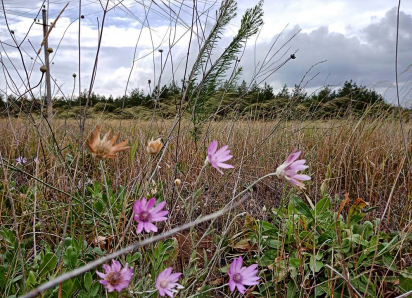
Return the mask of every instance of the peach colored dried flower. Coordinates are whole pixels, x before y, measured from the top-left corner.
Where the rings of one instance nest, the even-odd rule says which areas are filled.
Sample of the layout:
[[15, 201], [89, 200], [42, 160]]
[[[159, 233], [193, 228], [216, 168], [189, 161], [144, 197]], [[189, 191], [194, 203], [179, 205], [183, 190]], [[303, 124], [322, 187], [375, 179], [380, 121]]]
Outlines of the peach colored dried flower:
[[116, 142], [119, 136], [119, 132], [111, 139], [111, 131], [105, 134], [101, 140], [100, 135], [99, 127], [97, 125], [96, 128], [92, 133], [91, 136], [87, 141], [89, 149], [91, 150], [93, 157], [100, 159], [111, 158], [115, 158], [117, 153], [123, 151], [130, 149], [127, 145], [128, 144], [128, 140], [123, 141], [115, 145]]
[[155, 154], [159, 153], [163, 146], [163, 143], [161, 138], [157, 138], [159, 139], [149, 141], [147, 146], [146, 149], [148, 153], [152, 155], [157, 155]]

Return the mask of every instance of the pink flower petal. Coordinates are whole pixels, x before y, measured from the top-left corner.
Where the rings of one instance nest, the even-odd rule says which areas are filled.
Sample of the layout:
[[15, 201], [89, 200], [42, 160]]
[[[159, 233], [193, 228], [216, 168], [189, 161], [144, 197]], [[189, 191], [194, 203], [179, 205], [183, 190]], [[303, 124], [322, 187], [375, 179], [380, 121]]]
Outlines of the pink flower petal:
[[302, 174], [298, 174], [293, 176], [294, 179], [304, 181], [311, 180], [311, 177], [307, 175]]
[[246, 291], [246, 289], [242, 284], [238, 283], [237, 285], [236, 283], [236, 286], [238, 290], [241, 294], [244, 294]]
[[232, 292], [234, 292], [236, 284], [235, 283], [232, 279], [231, 279], [228, 284], [231, 291]]
[[218, 146], [218, 142], [215, 140], [213, 140], [210, 144], [208, 148], [208, 154], [212, 155], [215, 154], [216, 151]]
[[150, 231], [157, 232], [158, 230], [158, 228], [156, 226], [149, 222], [144, 222], [143, 225], [144, 229], [148, 234]]
[[301, 152], [302, 151], [298, 151], [291, 153], [287, 159], [286, 159], [285, 163], [289, 164], [293, 162], [300, 156]]
[[226, 145], [222, 147], [213, 155], [218, 157], [222, 155], [227, 155], [226, 152], [226, 151], [228, 147], [228, 145]]
[[153, 215], [157, 213], [166, 205], [166, 201], [163, 201], [161, 202], [149, 212]]
[[234, 168], [234, 166], [232, 165], [227, 164], [223, 163], [218, 163], [218, 166], [221, 168], [229, 169], [230, 168]]
[[156, 198], [153, 198], [149, 200], [147, 204], [147, 209], [145, 210], [150, 210], [154, 205], [156, 201]]

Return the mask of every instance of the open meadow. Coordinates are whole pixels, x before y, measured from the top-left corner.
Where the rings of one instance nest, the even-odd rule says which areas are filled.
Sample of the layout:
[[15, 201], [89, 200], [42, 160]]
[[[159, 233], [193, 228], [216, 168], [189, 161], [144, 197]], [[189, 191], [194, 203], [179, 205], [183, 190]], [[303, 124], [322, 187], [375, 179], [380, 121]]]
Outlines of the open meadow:
[[291, 1], [207, 0], [0, 0], [0, 298], [175, 298], [401, 298], [412, 297], [412, 37], [412, 3], [382, 0]]
[[[170, 120], [138, 121], [104, 120], [97, 118], [86, 123], [85, 132], [88, 138], [97, 125], [103, 133], [110, 130], [120, 132], [119, 141], [127, 140], [131, 150], [119, 152], [116, 158], [99, 160], [93, 157], [86, 143], [79, 143], [79, 123], [74, 120], [56, 120], [52, 125], [53, 133], [46, 127], [40, 128], [41, 138], [29, 120], [2, 120], [0, 133], [2, 161], [1, 200], [1, 251], [5, 249], [2, 288], [7, 297], [22, 290], [24, 277], [27, 288], [31, 288], [60, 273], [68, 271], [145, 239], [149, 236], [136, 233], [136, 223], [133, 219], [133, 203], [143, 197], [165, 202], [168, 220], [157, 224], [160, 234], [217, 211], [241, 199], [241, 204], [223, 216], [179, 232], [166, 239], [139, 249], [118, 259], [135, 267], [133, 282], [124, 297], [141, 297], [136, 293], [150, 293], [160, 268], [170, 267], [182, 273], [180, 297], [225, 297], [228, 293], [226, 271], [230, 259], [241, 255], [249, 263], [259, 263], [260, 276], [265, 282], [248, 290], [249, 297], [268, 297], [288, 295], [290, 288], [303, 297], [321, 290], [323, 295], [329, 291], [346, 292], [345, 284], [325, 265], [351, 268], [351, 281], [364, 291], [369, 279], [370, 295], [391, 297], [400, 290], [398, 272], [410, 266], [411, 193], [412, 183], [406, 164], [399, 124], [395, 119], [358, 119], [292, 122], [279, 120], [269, 122], [240, 120], [205, 123], [202, 132], [195, 139], [191, 133], [191, 122], [182, 121], [180, 127]], [[304, 172], [312, 177], [302, 192], [273, 175], [276, 169], [295, 148], [301, 150], [309, 168]], [[63, 297], [91, 297], [103, 295], [92, 271], [54, 287], [54, 293]], [[215, 139], [221, 144], [227, 144], [233, 156], [229, 163], [235, 166], [221, 174], [211, 166], [204, 167], [208, 144]], [[359, 197], [368, 205], [356, 212], [362, 215], [350, 229], [346, 225], [351, 208]], [[378, 250], [393, 244], [386, 254], [378, 255], [374, 270], [370, 261], [374, 257], [373, 236], [383, 234]], [[149, 154], [146, 147], [151, 138], [163, 138], [164, 146], [156, 155]], [[341, 216], [342, 228], [340, 240], [332, 223], [338, 212]], [[367, 222], [372, 227], [367, 237], [360, 232]], [[306, 196], [316, 205], [317, 212], [310, 209]], [[311, 268], [314, 257], [319, 268]], [[350, 242], [345, 250], [341, 247], [346, 240]], [[19, 157], [25, 158], [26, 162], [17, 163]], [[331, 238], [322, 243], [325, 233]], [[54, 296], [52, 287], [47, 297]], [[378, 277], [384, 276], [388, 281], [383, 282]], [[67, 248], [61, 253], [62, 242]], [[345, 258], [339, 256], [341, 248]], [[369, 255], [363, 255], [369, 247]], [[409, 123], [405, 128], [411, 132]]]

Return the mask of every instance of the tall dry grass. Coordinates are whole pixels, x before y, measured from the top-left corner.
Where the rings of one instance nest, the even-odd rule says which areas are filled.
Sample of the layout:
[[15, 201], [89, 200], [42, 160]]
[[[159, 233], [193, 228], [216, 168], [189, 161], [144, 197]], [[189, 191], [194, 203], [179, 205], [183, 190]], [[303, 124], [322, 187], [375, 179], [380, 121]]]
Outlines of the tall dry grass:
[[[411, 217], [411, 177], [406, 168], [402, 137], [396, 120], [351, 119], [321, 122], [263, 122], [233, 121], [215, 122], [206, 127], [198, 141], [190, 134], [190, 122], [182, 123], [182, 131], [178, 137], [176, 129], [170, 133], [171, 121], [140, 122], [136, 121], [89, 121], [85, 132], [90, 133], [97, 124], [103, 132], [110, 130], [121, 131], [120, 139], [128, 139], [132, 148], [130, 152], [119, 154], [117, 159], [104, 161], [105, 172], [114, 190], [125, 187], [124, 193], [132, 202], [132, 197], [159, 194], [168, 201], [169, 206], [176, 206], [178, 211], [172, 211], [170, 226], [176, 225], [216, 210], [228, 202], [236, 191], [251, 183], [263, 174], [273, 172], [291, 151], [299, 147], [310, 165], [308, 174], [313, 178], [306, 189], [311, 198], [319, 197], [321, 191], [334, 194], [341, 199], [347, 191], [353, 199], [360, 197], [377, 207], [372, 216], [378, 216], [390, 198], [391, 202], [387, 224], [389, 229], [404, 225]], [[1, 140], [0, 149], [5, 160], [13, 164], [18, 156], [28, 157], [29, 163], [22, 168], [25, 173], [9, 169], [3, 176], [2, 184], [15, 179], [17, 211], [23, 234], [31, 233], [33, 201], [24, 194], [19, 194], [19, 189], [31, 189], [38, 183], [38, 201], [41, 206], [38, 216], [41, 220], [46, 234], [52, 229], [55, 234], [60, 235], [65, 211], [70, 198], [33, 179], [28, 174], [35, 176], [35, 165], [33, 161], [39, 147], [39, 166], [38, 179], [65, 192], [81, 191], [83, 180], [88, 186], [95, 181], [105, 185], [99, 163], [87, 152], [84, 157], [84, 172], [82, 156], [79, 152], [79, 125], [74, 121], [54, 121], [53, 132], [58, 144], [54, 144], [54, 138], [50, 135], [43, 135], [40, 147], [39, 137], [31, 124], [24, 120], [2, 121], [0, 134]], [[268, 207], [278, 205], [286, 184], [282, 180], [268, 179], [255, 188], [248, 203], [247, 210], [256, 216], [263, 215], [260, 211], [264, 205]], [[212, 168], [206, 168], [197, 184], [196, 179], [204, 162], [207, 145], [214, 139], [228, 145], [234, 156], [232, 163], [236, 167], [222, 176]], [[148, 156], [145, 147], [150, 137], [162, 137], [166, 141], [169, 135], [169, 141], [163, 152], [155, 157]], [[1, 207], [1, 224], [11, 225], [10, 211], [4, 203], [6, 194], [2, 192]], [[186, 199], [197, 192], [196, 206], [185, 206]], [[119, 234], [125, 232], [126, 219], [116, 224]], [[174, 187], [175, 177], [182, 180], [182, 186]]]

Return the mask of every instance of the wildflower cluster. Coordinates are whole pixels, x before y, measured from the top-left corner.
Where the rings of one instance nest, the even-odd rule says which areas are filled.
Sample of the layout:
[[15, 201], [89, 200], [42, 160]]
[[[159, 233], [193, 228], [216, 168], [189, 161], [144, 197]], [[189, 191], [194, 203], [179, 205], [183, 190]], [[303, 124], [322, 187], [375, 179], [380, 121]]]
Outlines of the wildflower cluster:
[[[154, 197], [148, 200], [144, 197], [140, 200], [136, 200], [133, 206], [133, 217], [137, 224], [136, 230], [137, 234], [154, 232], [153, 233], [159, 232], [156, 223], [166, 221], [169, 211], [163, 210], [166, 205], [166, 201], [162, 201], [156, 204], [156, 198]], [[258, 274], [257, 264], [253, 264], [247, 267], [243, 267], [243, 259], [241, 256], [233, 260], [228, 271], [229, 280], [227, 285], [232, 293], [237, 289], [241, 294], [245, 294], [246, 290], [246, 286], [251, 286], [258, 285], [260, 278]], [[111, 266], [107, 265], [102, 265], [105, 273], [97, 272], [98, 276], [101, 278], [100, 283], [110, 292], [116, 291], [120, 292], [128, 286], [133, 276], [133, 269], [127, 262], [123, 268], [118, 261], [113, 260]], [[126, 146], [128, 141], [123, 141], [115, 146], [119, 133], [110, 140], [110, 130], [101, 140], [98, 126], [88, 141], [88, 145], [94, 157], [101, 159], [108, 158], [114, 158], [118, 152], [127, 150], [131, 147]], [[308, 168], [304, 159], [297, 160], [302, 151], [296, 151], [289, 155], [285, 162], [277, 168], [275, 175], [279, 178], [283, 179], [289, 182], [294, 186], [304, 190], [305, 186], [302, 181], [311, 180], [309, 176], [297, 173]], [[218, 142], [214, 139], [208, 146], [205, 166], [210, 165], [216, 169], [219, 173], [224, 174], [222, 169], [231, 169], [235, 166], [225, 163], [233, 158], [227, 144], [218, 150]], [[177, 283], [182, 274], [181, 272], [172, 273], [173, 267], [165, 268], [157, 277], [155, 287], [161, 297], [166, 296], [173, 297], [183, 286]], [[148, 141], [146, 151], [151, 155], [157, 155], [163, 147], [163, 141], [160, 139]], [[180, 179], [175, 179], [174, 183], [177, 187], [182, 183]], [[25, 162], [23, 159], [19, 162]]]
[[[20, 156], [15, 159], [16, 163], [16, 164], [21, 165], [25, 165], [28, 161], [26, 157]], [[39, 161], [37, 157], [36, 156], [33, 160], [33, 162], [37, 164]]]

